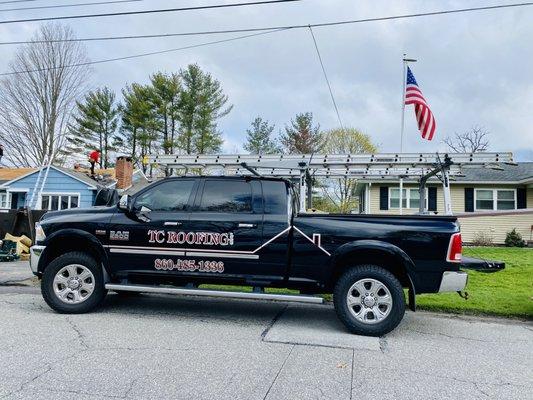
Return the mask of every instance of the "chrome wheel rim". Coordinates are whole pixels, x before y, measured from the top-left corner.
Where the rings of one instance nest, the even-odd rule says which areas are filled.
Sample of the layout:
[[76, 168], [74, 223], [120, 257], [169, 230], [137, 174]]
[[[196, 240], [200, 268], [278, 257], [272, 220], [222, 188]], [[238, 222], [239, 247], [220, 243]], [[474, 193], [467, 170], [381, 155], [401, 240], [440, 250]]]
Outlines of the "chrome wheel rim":
[[78, 304], [84, 302], [92, 295], [95, 285], [95, 278], [91, 271], [85, 266], [78, 264], [70, 264], [58, 271], [54, 278], [53, 285], [54, 292], [57, 298], [63, 302], [69, 304]]
[[367, 278], [358, 281], [353, 284], [348, 291], [346, 302], [350, 313], [360, 322], [367, 324], [376, 324], [386, 319], [390, 313], [392, 308], [393, 302], [391, 294], [387, 286], [378, 280]]

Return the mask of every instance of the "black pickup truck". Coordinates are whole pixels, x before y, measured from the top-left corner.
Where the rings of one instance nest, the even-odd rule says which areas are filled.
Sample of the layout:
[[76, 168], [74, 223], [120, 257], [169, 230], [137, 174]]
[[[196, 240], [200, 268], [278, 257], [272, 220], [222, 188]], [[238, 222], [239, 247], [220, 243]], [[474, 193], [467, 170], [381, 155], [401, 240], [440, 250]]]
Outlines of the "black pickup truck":
[[[132, 196], [123, 196], [118, 206], [68, 210], [46, 213], [36, 227], [36, 245], [31, 248], [31, 269], [42, 281], [42, 294], [49, 306], [60, 313], [81, 313], [91, 311], [101, 303], [108, 291], [167, 293], [322, 302], [317, 294], [332, 293], [337, 315], [350, 332], [367, 335], [382, 335], [394, 329], [403, 318], [406, 303], [403, 288], [408, 288], [409, 307], [415, 310], [415, 294], [464, 290], [468, 275], [460, 270], [462, 245], [459, 226], [454, 216], [398, 216], [310, 214], [297, 212], [298, 199], [290, 182], [282, 179], [255, 177], [171, 177], [155, 182]], [[252, 286], [252, 292], [216, 291], [197, 287], [204, 284]], [[299, 295], [273, 293], [265, 288], [285, 288], [299, 290]]]

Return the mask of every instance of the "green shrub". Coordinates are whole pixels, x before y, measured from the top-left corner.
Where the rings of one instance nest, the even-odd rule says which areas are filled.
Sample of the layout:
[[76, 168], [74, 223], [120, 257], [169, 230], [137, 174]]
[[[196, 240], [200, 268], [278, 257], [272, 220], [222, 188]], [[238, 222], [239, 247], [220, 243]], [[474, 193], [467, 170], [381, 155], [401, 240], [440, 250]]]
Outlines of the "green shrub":
[[506, 234], [505, 245], [508, 247], [525, 247], [526, 243], [525, 242], [522, 238], [521, 234], [516, 231], [516, 227], [514, 229]]

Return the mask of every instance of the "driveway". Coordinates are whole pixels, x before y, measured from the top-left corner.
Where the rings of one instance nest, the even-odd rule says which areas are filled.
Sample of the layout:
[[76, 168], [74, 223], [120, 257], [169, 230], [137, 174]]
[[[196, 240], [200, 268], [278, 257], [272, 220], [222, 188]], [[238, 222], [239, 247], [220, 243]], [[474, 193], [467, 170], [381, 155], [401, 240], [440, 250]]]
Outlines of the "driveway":
[[38, 288], [21, 286], [0, 286], [0, 399], [53, 399], [57, 398], [98, 399], [431, 399], [480, 399], [497, 398], [530, 399], [533, 392], [533, 323], [527, 322], [450, 316], [419, 312], [409, 313], [396, 331], [382, 338], [359, 337], [346, 333], [337, 320], [332, 307], [264, 302], [150, 295], [124, 297], [111, 293], [99, 312], [83, 315], [62, 315], [52, 312], [42, 300]]

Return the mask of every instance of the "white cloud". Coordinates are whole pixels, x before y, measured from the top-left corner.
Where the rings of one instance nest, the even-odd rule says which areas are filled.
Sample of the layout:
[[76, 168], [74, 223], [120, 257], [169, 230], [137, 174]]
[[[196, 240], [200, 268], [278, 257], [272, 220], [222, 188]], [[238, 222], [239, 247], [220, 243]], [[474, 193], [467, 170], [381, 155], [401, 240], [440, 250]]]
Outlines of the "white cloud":
[[[530, 41], [533, 36], [533, 7], [321, 28], [315, 28], [315, 32], [345, 125], [355, 126], [372, 135], [383, 151], [398, 151], [399, 144], [402, 53], [406, 52], [419, 60], [412, 68], [435, 114], [438, 126], [437, 139], [428, 143], [419, 138], [411, 108], [406, 110], [406, 151], [434, 151], [442, 147], [440, 140], [448, 134], [480, 124], [491, 132], [492, 149], [500, 151], [512, 150], [530, 159], [533, 152], [533, 74], [533, 52]], [[308, 30], [304, 29], [277, 33], [191, 50], [94, 66], [93, 85], [107, 85], [117, 91], [127, 83], [147, 80], [149, 75], [158, 70], [175, 71], [195, 61], [221, 81], [235, 108], [220, 124], [226, 140], [223, 150], [231, 152], [241, 148], [245, 130], [255, 116], [260, 115], [274, 123], [279, 130], [298, 112], [311, 111], [325, 129], [338, 125]], [[288, 4], [120, 18], [78, 20], [69, 22], [79, 36], [174, 32], [321, 22], [465, 7], [462, 1], [435, 1], [379, 2], [307, 0]], [[86, 45], [93, 60], [175, 47], [214, 40], [214, 36], [111, 42], [93, 42]], [[2, 40], [30, 38], [33, 24], [0, 25]], [[169, 7], [169, 2], [160, 0], [126, 9]], [[0, 67], [4, 71], [15, 47], [4, 47]], [[125, 10], [126, 6], [114, 5], [105, 10]], [[468, 1], [469, 6], [486, 5], [483, 1]], [[190, 0], [180, 2], [180, 7], [197, 3]], [[75, 12], [97, 11], [92, 6]], [[59, 11], [52, 10], [42, 15], [59, 15]], [[29, 12], [9, 17], [32, 16]], [[215, 38], [230, 37], [239, 35], [220, 35]]]

